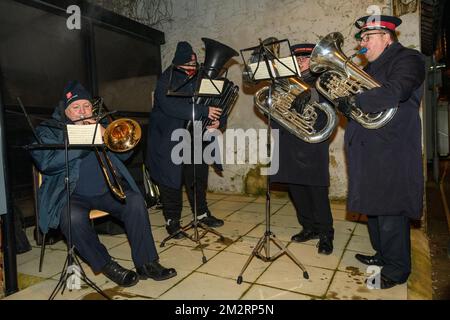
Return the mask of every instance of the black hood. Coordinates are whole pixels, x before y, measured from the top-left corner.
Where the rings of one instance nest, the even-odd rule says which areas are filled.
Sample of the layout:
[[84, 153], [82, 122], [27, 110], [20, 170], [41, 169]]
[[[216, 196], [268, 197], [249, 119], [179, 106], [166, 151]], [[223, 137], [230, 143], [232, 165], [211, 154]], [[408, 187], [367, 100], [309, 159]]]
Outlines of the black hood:
[[59, 101], [58, 105], [56, 106], [54, 111], [51, 117], [59, 122], [61, 122], [70, 123], [71, 121], [66, 117], [65, 112], [65, 107], [63, 101]]

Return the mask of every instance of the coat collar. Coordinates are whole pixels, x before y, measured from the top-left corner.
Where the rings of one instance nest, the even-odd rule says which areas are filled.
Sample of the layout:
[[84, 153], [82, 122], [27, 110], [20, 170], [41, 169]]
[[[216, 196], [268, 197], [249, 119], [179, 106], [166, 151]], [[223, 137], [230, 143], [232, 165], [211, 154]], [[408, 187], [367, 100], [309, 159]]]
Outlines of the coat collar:
[[385, 49], [384, 51], [376, 60], [372, 62], [367, 65], [367, 69], [375, 70], [379, 70], [383, 64], [384, 65], [386, 62], [391, 61], [391, 59], [404, 47], [398, 42], [393, 42], [390, 46]]

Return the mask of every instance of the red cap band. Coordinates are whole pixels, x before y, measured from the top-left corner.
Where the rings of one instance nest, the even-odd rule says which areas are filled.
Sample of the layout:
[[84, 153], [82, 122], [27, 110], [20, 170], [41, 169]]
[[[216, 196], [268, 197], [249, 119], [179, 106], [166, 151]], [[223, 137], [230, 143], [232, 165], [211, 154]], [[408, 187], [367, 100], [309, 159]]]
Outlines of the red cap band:
[[293, 51], [296, 53], [302, 53], [307, 52], [309, 53], [313, 51], [313, 49], [311, 48], [298, 48]]
[[394, 31], [396, 27], [397, 26], [393, 23], [388, 22], [384, 21], [378, 21], [376, 22], [367, 23], [360, 29], [364, 29], [370, 27], [385, 27], [390, 30]]

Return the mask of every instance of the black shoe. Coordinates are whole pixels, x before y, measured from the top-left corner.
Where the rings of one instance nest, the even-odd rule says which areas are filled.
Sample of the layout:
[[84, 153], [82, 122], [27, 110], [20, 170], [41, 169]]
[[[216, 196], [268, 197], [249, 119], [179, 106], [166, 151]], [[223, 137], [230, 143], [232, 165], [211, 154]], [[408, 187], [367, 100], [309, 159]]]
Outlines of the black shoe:
[[375, 256], [371, 256], [359, 254], [355, 254], [355, 258], [362, 263], [368, 265], [373, 265], [382, 266], [384, 265], [383, 261]]
[[[405, 282], [397, 282], [390, 279], [381, 274], [379, 288], [375, 287], [375, 279], [372, 279], [372, 287], [375, 289], [389, 289], [397, 285], [403, 284]], [[368, 279], [366, 279], [366, 285]]]
[[139, 280], [137, 273], [131, 270], [126, 269], [121, 266], [115, 261], [112, 260], [104, 266], [102, 272], [105, 276], [114, 282], [118, 285], [122, 287], [130, 287], [135, 285]]
[[172, 238], [175, 239], [181, 239], [185, 237], [183, 233], [178, 231], [182, 230], [181, 229], [180, 221], [178, 220], [169, 220], [169, 222], [166, 226], [166, 229], [169, 235], [171, 236], [175, 234], [176, 235]]
[[153, 261], [155, 262], [148, 263], [144, 265], [141, 267], [137, 268], [137, 273], [139, 276], [139, 278], [144, 280], [150, 278], [159, 281], [165, 280], [176, 276], [177, 272], [172, 268], [166, 268], [161, 265], [158, 261]]
[[380, 285], [381, 289], [388, 289], [394, 287], [394, 286], [402, 284], [407, 281], [401, 282], [394, 281], [386, 277], [382, 274], [381, 273]]
[[291, 237], [291, 240], [297, 242], [305, 242], [314, 239], [319, 239], [319, 234], [311, 230], [305, 229], [303, 229], [300, 233], [296, 234]]
[[[200, 216], [199, 217], [199, 221], [209, 227], [213, 228], [220, 227], [224, 225], [224, 221], [215, 217], [209, 213], [206, 213], [204, 215]], [[206, 215], [206, 217], [202, 217], [202, 216]]]
[[318, 253], [321, 254], [328, 255], [332, 253], [333, 251], [333, 237], [331, 236], [325, 236], [321, 235], [320, 238], [319, 242], [317, 245], [318, 249]]

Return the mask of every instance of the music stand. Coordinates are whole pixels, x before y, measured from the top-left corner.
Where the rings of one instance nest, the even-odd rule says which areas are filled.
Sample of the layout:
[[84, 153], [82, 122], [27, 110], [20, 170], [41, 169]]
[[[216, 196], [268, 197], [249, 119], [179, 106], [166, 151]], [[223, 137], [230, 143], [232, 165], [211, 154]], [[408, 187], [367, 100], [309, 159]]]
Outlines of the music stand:
[[[166, 95], [181, 97], [190, 97], [192, 100], [192, 121], [193, 135], [192, 140], [194, 148], [193, 153], [194, 162], [193, 167], [193, 186], [194, 219], [189, 222], [186, 226], [182, 227], [175, 233], [167, 237], [161, 242], [160, 247], [164, 247], [166, 242], [180, 234], [184, 236], [188, 239], [195, 242], [201, 250], [203, 263], [207, 262], [206, 256], [204, 254], [203, 248], [200, 241], [206, 234], [210, 232], [218, 236], [221, 241], [225, 239], [223, 235], [198, 220], [197, 203], [197, 184], [196, 173], [195, 152], [196, 140], [195, 129], [195, 105], [200, 97], [207, 97], [220, 96], [222, 93], [223, 81], [221, 85], [219, 80], [212, 80], [206, 73], [203, 67], [199, 68], [197, 79], [195, 80], [196, 77], [190, 77], [179, 86], [173, 89], [173, 82], [172, 77], [175, 67], [173, 65], [169, 79], [169, 87]], [[195, 88], [193, 92], [180, 90], [190, 83], [194, 84], [195, 81]], [[194, 229], [193, 235], [189, 235], [186, 231], [191, 229]], [[202, 233], [199, 232], [198, 228], [204, 229]]]
[[[241, 55], [244, 61], [245, 70], [249, 72], [252, 81], [269, 80], [271, 83], [269, 87], [268, 106], [267, 145], [269, 158], [271, 158], [271, 121], [272, 97], [272, 93], [275, 88], [276, 79], [298, 75], [298, 65], [293, 61], [293, 65], [289, 65], [289, 59], [295, 60], [295, 56], [279, 59], [276, 52], [272, 52], [268, 47], [277, 45], [287, 42], [290, 49], [289, 41], [286, 39], [274, 41], [266, 44], [260, 40], [261, 45], [241, 50]], [[237, 279], [237, 283], [241, 284], [243, 280], [243, 274], [255, 256], [265, 262], [270, 262], [274, 261], [282, 255], [287, 254], [290, 259], [296, 263], [303, 272], [303, 277], [309, 280], [309, 275], [305, 268], [302, 264], [275, 235], [270, 229], [270, 175], [267, 173], [266, 182], [266, 229], [263, 236], [259, 240], [243, 267]], [[257, 53], [258, 55], [257, 61], [253, 65], [248, 66], [244, 57], [244, 52], [252, 51], [254, 58]], [[270, 244], [271, 240], [279, 249], [278, 253], [271, 255], [270, 250]], [[264, 254], [261, 253], [264, 249]]]
[[[61, 122], [56, 122], [55, 125], [50, 125], [48, 126], [63, 130], [64, 144], [47, 144], [43, 143], [37, 134], [35, 129], [19, 97], [18, 99], [19, 103], [25, 116], [38, 143], [26, 146], [25, 149], [29, 150], [42, 149], [64, 149], [65, 155], [65, 187], [67, 203], [66, 212], [69, 230], [67, 238], [67, 255], [60, 278], [55, 288], [50, 295], [49, 300], [53, 300], [61, 289], [61, 295], [63, 294], [66, 287], [72, 292], [72, 284], [77, 284], [77, 279], [81, 280], [108, 300], [111, 300], [93, 281], [88, 278], [77, 257], [74, 251], [75, 249], [72, 243], [71, 211], [70, 204], [71, 194], [70, 196], [69, 179], [69, 165], [68, 161], [69, 139], [66, 125]], [[77, 148], [82, 147], [92, 147], [91, 143], [86, 145], [77, 145]], [[93, 138], [95, 140], [95, 134]]]

